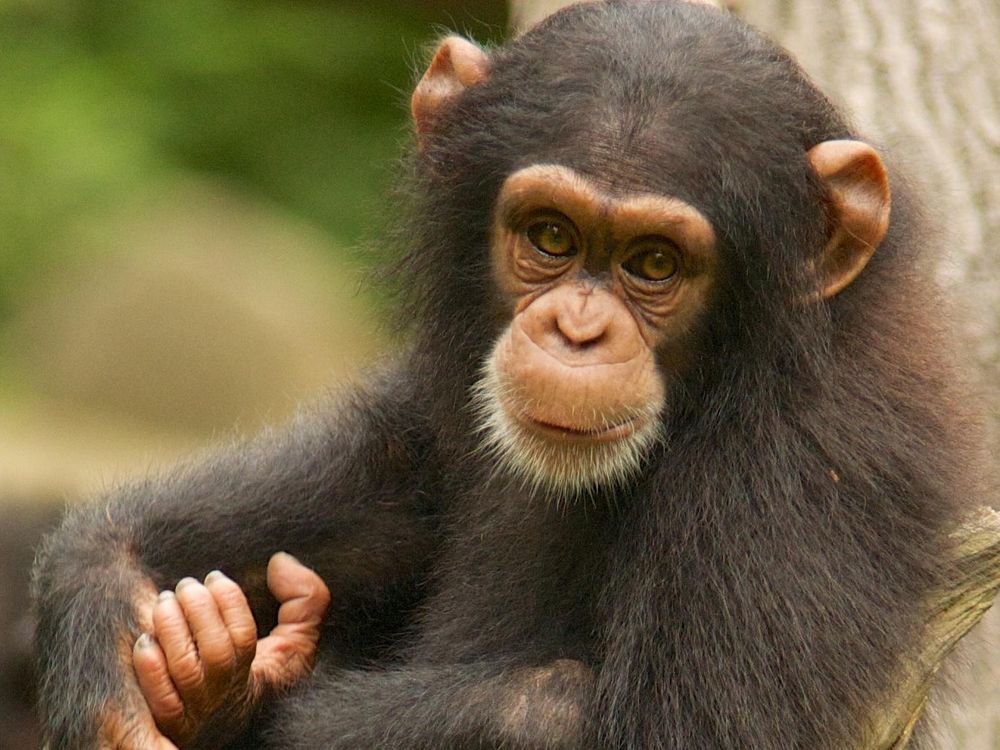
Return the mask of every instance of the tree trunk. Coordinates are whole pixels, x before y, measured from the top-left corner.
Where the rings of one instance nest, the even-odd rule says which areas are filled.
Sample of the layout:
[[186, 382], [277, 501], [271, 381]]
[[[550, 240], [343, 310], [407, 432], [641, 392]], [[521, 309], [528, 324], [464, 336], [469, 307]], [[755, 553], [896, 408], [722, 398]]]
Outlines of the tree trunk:
[[[745, 0], [722, 3], [790, 49], [823, 90], [843, 103], [855, 118], [857, 125], [918, 183], [940, 232], [926, 241], [946, 243], [946, 257], [935, 271], [959, 300], [963, 320], [984, 391], [989, 391], [990, 455], [1000, 454], [1000, 417], [995, 384], [1000, 383], [1000, 181], [1000, 3], [995, 0]], [[978, 631], [989, 651], [977, 650], [957, 686], [958, 716], [948, 722], [942, 747], [981, 750], [1000, 749], [1000, 611], [994, 611]], [[512, 24], [521, 30], [569, 2], [565, 0], [510, 0]]]

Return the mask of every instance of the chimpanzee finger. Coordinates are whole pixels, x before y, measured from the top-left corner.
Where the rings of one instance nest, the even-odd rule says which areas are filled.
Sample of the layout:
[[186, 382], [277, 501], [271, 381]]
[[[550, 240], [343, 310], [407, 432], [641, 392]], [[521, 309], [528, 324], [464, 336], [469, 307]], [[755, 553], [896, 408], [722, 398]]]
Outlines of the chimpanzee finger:
[[221, 571], [213, 570], [205, 579], [205, 585], [213, 597], [227, 629], [235, 651], [237, 662], [241, 664], [250, 664], [256, 651], [257, 637], [257, 628], [255, 620], [244, 593], [238, 584], [227, 577]]
[[159, 645], [150, 635], [144, 633], [137, 640], [133, 649], [133, 664], [138, 684], [155, 722], [166, 732], [172, 734], [176, 732], [184, 718], [185, 706], [170, 676], [166, 657]]
[[213, 594], [200, 582], [192, 578], [183, 578], [177, 585], [175, 591], [177, 599], [183, 610], [201, 662], [202, 668], [209, 683], [218, 676], [227, 676], [236, 666], [236, 653], [229, 633]]
[[268, 586], [280, 604], [277, 626], [258, 645], [252, 668], [255, 678], [276, 687], [289, 686], [308, 674], [314, 662], [322, 620], [330, 600], [329, 589], [317, 574], [286, 553], [277, 553], [270, 559], [267, 572]]
[[323, 580], [312, 570], [287, 553], [279, 552], [271, 557], [267, 571], [268, 586], [280, 604], [278, 619], [278, 627], [272, 633], [278, 632], [283, 625], [308, 628], [317, 632], [330, 602], [330, 592]]
[[160, 594], [153, 612], [153, 620], [156, 638], [166, 657], [170, 676], [185, 703], [196, 704], [203, 692], [205, 684], [205, 676], [201, 661], [184, 612], [173, 591], [166, 590]]

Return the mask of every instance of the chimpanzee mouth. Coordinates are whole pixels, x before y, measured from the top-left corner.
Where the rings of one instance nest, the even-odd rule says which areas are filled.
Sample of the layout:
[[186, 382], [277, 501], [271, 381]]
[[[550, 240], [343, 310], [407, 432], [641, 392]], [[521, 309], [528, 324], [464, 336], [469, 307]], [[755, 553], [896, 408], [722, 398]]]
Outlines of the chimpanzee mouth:
[[[476, 414], [480, 442], [477, 450], [494, 459], [498, 467], [507, 470], [550, 498], [560, 501], [594, 491], [600, 487], [625, 486], [638, 471], [647, 449], [660, 438], [658, 412], [651, 409], [620, 412], [612, 419], [580, 413], [580, 421], [600, 424], [597, 428], [570, 426], [532, 416], [533, 409], [523, 403], [525, 399], [511, 398], [512, 390], [501, 382], [491, 359], [486, 361], [481, 377], [473, 387], [471, 404]], [[567, 421], [577, 421], [570, 414]]]
[[519, 420], [534, 430], [546, 436], [561, 440], [588, 442], [611, 442], [626, 438], [635, 432], [635, 422], [632, 418], [603, 428], [581, 428], [562, 425], [549, 422], [532, 417], [526, 414], [521, 414]]

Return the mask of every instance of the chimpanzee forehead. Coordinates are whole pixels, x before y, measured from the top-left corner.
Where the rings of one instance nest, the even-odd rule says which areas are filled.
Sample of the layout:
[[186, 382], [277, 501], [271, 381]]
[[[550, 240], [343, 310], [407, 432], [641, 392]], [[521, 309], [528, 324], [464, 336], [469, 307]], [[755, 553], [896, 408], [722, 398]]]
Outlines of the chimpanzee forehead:
[[659, 111], [642, 112], [616, 102], [596, 98], [588, 102], [577, 101], [578, 113], [561, 118], [538, 118], [519, 131], [528, 135], [519, 145], [513, 146], [517, 155], [513, 165], [515, 169], [537, 163], [559, 164], [587, 177], [593, 184], [610, 194], [657, 194], [675, 196], [708, 213], [722, 190], [738, 185], [752, 187], [753, 181], [745, 177], [767, 171], [775, 175], [774, 163], [778, 158], [805, 164], [804, 152], [797, 147], [787, 148], [783, 154], [770, 143], [765, 156], [751, 143], [741, 143], [747, 132], [729, 134], [716, 127], [712, 112], [699, 105], [692, 109], [683, 102], [658, 102]]
[[485, 113], [519, 166], [540, 162], [563, 164], [615, 190], [672, 194], [702, 208], [724, 188], [739, 186], [753, 193], [766, 174], [769, 188], [780, 194], [782, 179], [802, 179], [806, 149], [822, 140], [845, 136], [846, 129], [836, 112], [785, 53], [744, 24], [712, 9], [688, 4], [649, 1], [587, 4], [562, 12], [497, 54], [489, 94], [475, 105], [491, 111]]

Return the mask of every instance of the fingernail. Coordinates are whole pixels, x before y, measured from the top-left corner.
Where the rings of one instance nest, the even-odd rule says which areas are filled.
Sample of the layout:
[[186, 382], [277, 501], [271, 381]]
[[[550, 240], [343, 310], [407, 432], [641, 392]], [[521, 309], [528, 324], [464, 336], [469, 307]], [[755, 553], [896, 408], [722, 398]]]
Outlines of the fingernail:
[[139, 649], [145, 649], [151, 647], [153, 643], [152, 639], [148, 633], [144, 633], [140, 635], [135, 644], [135, 647]]
[[301, 564], [298, 559], [289, 553], [284, 551], [282, 551], [275, 554], [283, 556], [296, 563]]
[[175, 591], [179, 592], [180, 590], [189, 585], [198, 583], [198, 581], [191, 577], [185, 577], [178, 582], [175, 587]]
[[205, 577], [204, 582], [207, 585], [216, 581], [220, 580], [224, 580], [227, 578], [224, 573], [219, 570], [213, 570]]
[[160, 592], [158, 596], [158, 601], [163, 602], [175, 598], [174, 591], [167, 589]]

